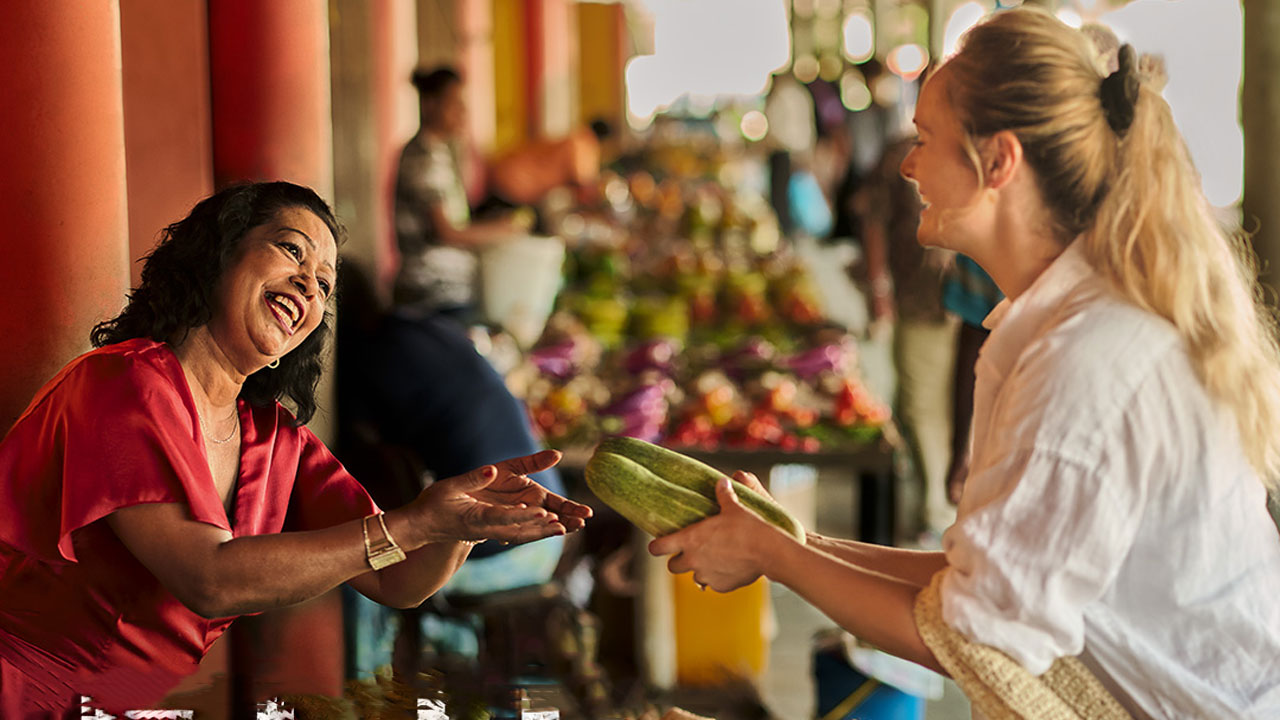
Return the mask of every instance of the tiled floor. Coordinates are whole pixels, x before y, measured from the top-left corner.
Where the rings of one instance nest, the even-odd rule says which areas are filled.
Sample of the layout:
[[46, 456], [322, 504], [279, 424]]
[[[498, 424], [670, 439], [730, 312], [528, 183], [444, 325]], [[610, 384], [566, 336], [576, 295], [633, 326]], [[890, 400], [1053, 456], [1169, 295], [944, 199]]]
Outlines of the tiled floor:
[[[779, 720], [807, 720], [815, 716], [815, 692], [811, 669], [813, 637], [817, 632], [834, 627], [834, 623], [786, 588], [775, 583], [772, 594], [778, 628], [772, 643], [768, 670], [762, 688], [762, 695], [773, 716]], [[818, 532], [835, 536], [849, 537], [854, 533], [853, 520], [855, 516], [854, 488], [837, 475], [819, 475], [816, 505], [819, 511], [816, 525]], [[946, 680], [944, 697], [938, 701], [932, 701], [927, 705], [926, 720], [966, 720], [970, 717], [968, 703], [952, 682]]]

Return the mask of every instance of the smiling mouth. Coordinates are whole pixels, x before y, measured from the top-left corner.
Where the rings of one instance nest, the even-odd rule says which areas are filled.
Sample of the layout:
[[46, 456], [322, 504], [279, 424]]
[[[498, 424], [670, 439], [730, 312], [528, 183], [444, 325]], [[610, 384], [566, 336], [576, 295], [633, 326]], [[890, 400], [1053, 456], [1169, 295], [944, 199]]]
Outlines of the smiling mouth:
[[292, 297], [288, 295], [270, 292], [266, 292], [265, 297], [268, 308], [272, 311], [283, 328], [289, 335], [293, 335], [303, 319], [305, 314], [301, 305]]

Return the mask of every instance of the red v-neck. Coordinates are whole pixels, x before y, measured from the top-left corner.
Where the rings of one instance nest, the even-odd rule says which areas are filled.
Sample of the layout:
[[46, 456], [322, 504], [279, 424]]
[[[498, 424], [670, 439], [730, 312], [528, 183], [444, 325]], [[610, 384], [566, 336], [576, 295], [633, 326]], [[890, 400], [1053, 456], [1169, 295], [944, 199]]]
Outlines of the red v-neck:
[[240, 427], [241, 440], [235, 480], [230, 499], [231, 512], [227, 511], [227, 505], [218, 494], [204, 441], [203, 431], [193, 393], [185, 371], [173, 348], [166, 343], [161, 343], [170, 362], [175, 384], [192, 417], [193, 429], [203, 464], [204, 480], [219, 499], [218, 505], [222, 513], [226, 529], [235, 537], [241, 536], [239, 530], [244, 516], [242, 510], [243, 504], [242, 491], [245, 485], [245, 456], [250, 444], [249, 432], [253, 418], [252, 408], [241, 398], [236, 398], [236, 410]]

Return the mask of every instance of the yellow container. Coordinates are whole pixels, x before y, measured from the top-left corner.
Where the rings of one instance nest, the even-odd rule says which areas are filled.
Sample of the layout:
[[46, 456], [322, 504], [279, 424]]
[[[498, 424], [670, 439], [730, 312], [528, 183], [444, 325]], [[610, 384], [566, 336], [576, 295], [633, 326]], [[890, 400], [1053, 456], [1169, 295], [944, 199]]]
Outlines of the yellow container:
[[769, 651], [770, 606], [768, 581], [762, 578], [748, 586], [723, 594], [709, 590], [703, 591], [693, 582], [691, 572], [672, 577], [676, 639], [676, 674], [679, 685], [694, 686], [719, 685], [732, 678], [741, 678], [756, 682], [763, 676]]

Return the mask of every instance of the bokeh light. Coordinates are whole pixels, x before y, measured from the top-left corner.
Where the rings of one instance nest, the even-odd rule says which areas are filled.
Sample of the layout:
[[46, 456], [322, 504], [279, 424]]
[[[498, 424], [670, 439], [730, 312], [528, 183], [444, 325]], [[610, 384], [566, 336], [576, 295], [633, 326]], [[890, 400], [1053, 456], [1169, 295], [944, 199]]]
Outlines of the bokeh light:
[[1066, 24], [1074, 28], [1080, 28], [1084, 23], [1082, 16], [1077, 12], [1069, 8], [1062, 8], [1056, 12], [1057, 18]]
[[869, 11], [864, 8], [858, 8], [849, 13], [844, 20], [843, 31], [843, 51], [847, 59], [854, 63], [861, 63], [867, 61], [873, 56], [875, 47], [873, 22]]
[[927, 49], [918, 44], [909, 43], [893, 48], [889, 53], [886, 60], [887, 67], [894, 73], [905, 79], [910, 80], [919, 76], [924, 70], [928, 64], [929, 56]]
[[841, 100], [844, 107], [853, 112], [858, 112], [866, 109], [872, 104], [872, 94], [866, 83], [864, 76], [857, 69], [848, 69], [841, 78], [840, 86]]
[[793, 73], [797, 80], [803, 83], [810, 83], [818, 78], [820, 70], [820, 64], [818, 60], [811, 55], [804, 55], [795, 59], [793, 66]]
[[843, 61], [838, 57], [834, 55], [824, 55], [820, 61], [819, 77], [829, 82], [834, 82], [840, 78], [844, 67]]
[[888, 108], [896, 106], [902, 97], [902, 80], [896, 75], [885, 73], [878, 76], [872, 81], [871, 89], [874, 102], [880, 106]]
[[654, 55], [634, 57], [628, 64], [625, 75], [629, 122], [634, 126], [646, 126], [654, 113], [663, 111], [685, 95], [710, 97], [758, 95], [766, 90], [772, 73], [788, 65], [791, 52], [786, 6], [782, 0], [642, 0], [653, 20], [654, 34]]
[[757, 110], [752, 110], [745, 113], [742, 118], [740, 124], [740, 129], [743, 135], [746, 139], [754, 142], [762, 140], [768, 133], [769, 126], [767, 118], [764, 113]]
[[953, 11], [945, 26], [943, 45], [943, 58], [949, 56], [955, 52], [961, 36], [966, 31], [984, 17], [987, 11], [979, 2], [967, 2]]

